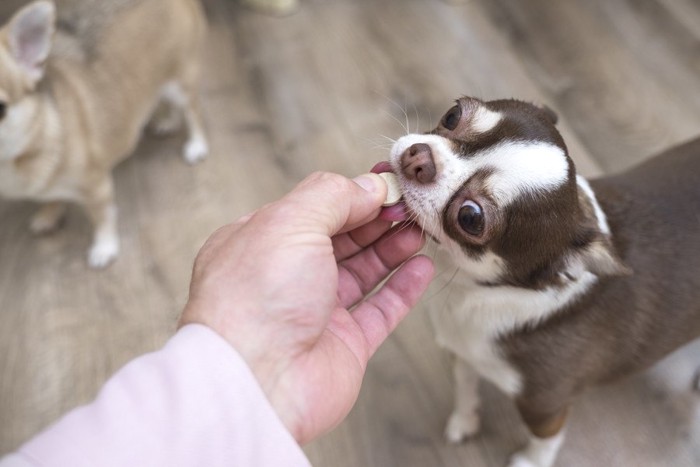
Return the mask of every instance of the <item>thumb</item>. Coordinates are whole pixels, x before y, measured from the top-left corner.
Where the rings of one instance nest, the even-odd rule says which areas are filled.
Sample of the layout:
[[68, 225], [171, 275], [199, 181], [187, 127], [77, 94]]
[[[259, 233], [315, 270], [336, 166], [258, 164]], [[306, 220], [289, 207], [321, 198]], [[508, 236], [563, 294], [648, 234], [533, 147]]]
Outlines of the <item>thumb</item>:
[[378, 175], [371, 173], [361, 175], [352, 180], [337, 174], [320, 172], [310, 175], [305, 179], [293, 190], [280, 201], [284, 203], [290, 203], [295, 206], [298, 221], [303, 222], [308, 229], [331, 236], [341, 232], [348, 231], [365, 224], [377, 217], [387, 194], [387, 186], [385, 181]]

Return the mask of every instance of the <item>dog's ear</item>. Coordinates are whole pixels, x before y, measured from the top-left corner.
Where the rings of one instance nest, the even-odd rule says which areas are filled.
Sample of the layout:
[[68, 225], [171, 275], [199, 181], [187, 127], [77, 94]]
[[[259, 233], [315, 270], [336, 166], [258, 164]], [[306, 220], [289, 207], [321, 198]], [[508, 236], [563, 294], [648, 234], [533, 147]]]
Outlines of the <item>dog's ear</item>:
[[592, 273], [600, 277], [607, 276], [619, 276], [628, 275], [633, 273], [620, 259], [612, 242], [610, 234], [610, 229], [603, 213], [595, 198], [595, 194], [587, 181], [582, 176], [577, 176], [578, 214], [571, 245], [565, 261], [566, 267], [566, 275], [572, 277], [578, 277], [585, 271]]
[[557, 124], [558, 120], [558, 114], [553, 110], [549, 107], [545, 105], [540, 105], [539, 107], [540, 109], [549, 121], [553, 124]]
[[7, 33], [10, 52], [22, 71], [28, 79], [31, 85], [35, 85], [44, 75], [44, 64], [50, 52], [55, 25], [56, 12], [55, 5], [49, 1], [42, 0], [31, 3], [16, 13], [9, 22]]
[[612, 249], [612, 247], [609, 243], [602, 241], [595, 241], [579, 252], [578, 256], [584, 268], [590, 272], [600, 277], [607, 276], [621, 276], [630, 275], [632, 272], [617, 256]]
[[595, 194], [586, 180], [581, 176], [577, 178], [578, 198], [578, 214], [571, 245], [569, 250], [565, 257], [565, 276], [576, 278], [586, 271], [601, 277], [608, 276], [622, 276], [631, 274], [632, 272], [619, 257], [611, 240], [610, 229], [602, 211], [595, 198]]
[[570, 279], [578, 279], [583, 273], [588, 272], [600, 277], [626, 276], [632, 274], [632, 270], [622, 262], [614, 251], [611, 244], [606, 240], [599, 238], [594, 240], [582, 247], [573, 248], [566, 257], [564, 268], [561, 275]]

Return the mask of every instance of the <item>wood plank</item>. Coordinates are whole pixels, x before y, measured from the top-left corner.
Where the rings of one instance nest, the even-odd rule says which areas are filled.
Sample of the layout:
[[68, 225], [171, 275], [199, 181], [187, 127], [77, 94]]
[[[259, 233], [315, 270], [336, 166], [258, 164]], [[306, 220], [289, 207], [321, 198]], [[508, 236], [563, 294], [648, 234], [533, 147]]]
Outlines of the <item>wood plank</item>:
[[[210, 22], [202, 88], [204, 113], [212, 149], [210, 160], [190, 168], [179, 158], [183, 135], [160, 139], [147, 136], [132, 157], [115, 171], [123, 254], [110, 269], [97, 273], [86, 268], [84, 257], [91, 231], [81, 210], [72, 208], [62, 231], [38, 239], [25, 232], [35, 204], [0, 200], [0, 454], [8, 452], [69, 409], [92, 398], [106, 378], [131, 358], [159, 347], [172, 334], [179, 311], [186, 301], [192, 259], [212, 230], [282, 195], [311, 171], [328, 170], [355, 176], [386, 157], [390, 141], [410, 131], [424, 131], [433, 127], [454, 98], [466, 94], [487, 98], [513, 97], [546, 103], [560, 113], [560, 127], [581, 173], [594, 175], [628, 166], [661, 148], [699, 132], [697, 65], [698, 3], [687, 0], [562, 2], [479, 0], [453, 6], [437, 0], [307, 0], [298, 14], [284, 19], [266, 17], [243, 9], [231, 0], [204, 0]], [[304, 448], [315, 465], [350, 466], [504, 466], [510, 453], [523, 443], [527, 435], [511, 402], [486, 383], [481, 387], [483, 431], [468, 443], [450, 447], [441, 436], [453, 400], [449, 357], [435, 345], [427, 312], [442, 305], [452, 271], [440, 271], [442, 277], [371, 362], [360, 397], [350, 417], [331, 433]], [[655, 387], [668, 376], [662, 372], [592, 391], [577, 404], [558, 465], [691, 466], [700, 464], [692, 402]], [[698, 351], [684, 355], [672, 373], [687, 375]], [[6, 18], [20, 0], [0, 4], [0, 18]]]
[[[568, 117], [576, 132], [585, 142], [595, 159], [607, 170], [619, 170], [634, 164], [663, 148], [696, 136], [700, 127], [700, 117], [693, 93], [698, 83], [695, 79], [691, 89], [686, 89], [691, 80], [680, 70], [697, 63], [697, 53], [671, 46], [672, 40], [659, 49], [658, 53], [644, 49], [644, 45], [671, 33], [671, 21], [664, 30], [649, 31], [636, 22], [643, 15], [636, 6], [641, 2], [548, 2], [544, 0], [531, 0], [516, 2], [499, 0], [480, 2], [506, 34], [525, 65], [547, 95]], [[667, 69], [656, 67], [659, 62], [670, 61], [678, 72], [664, 79]], [[646, 15], [647, 24], [660, 24], [654, 15]], [[681, 64], [692, 58], [691, 65]], [[669, 56], [665, 58], [660, 55], [667, 52]]]

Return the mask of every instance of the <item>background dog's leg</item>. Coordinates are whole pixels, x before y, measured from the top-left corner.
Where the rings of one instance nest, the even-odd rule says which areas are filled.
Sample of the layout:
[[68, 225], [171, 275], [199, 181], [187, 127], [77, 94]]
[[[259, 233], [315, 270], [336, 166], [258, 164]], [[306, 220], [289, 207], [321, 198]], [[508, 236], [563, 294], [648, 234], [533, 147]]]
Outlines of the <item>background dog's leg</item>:
[[554, 463], [559, 450], [564, 440], [564, 427], [568, 413], [568, 407], [559, 410], [541, 411], [533, 408], [519, 400], [518, 408], [523, 419], [531, 432], [526, 448], [514, 454], [509, 463], [509, 467], [551, 467]]
[[209, 149], [200, 114], [199, 101], [196, 85], [184, 84], [197, 81], [187, 79], [183, 79], [182, 82], [172, 82], [166, 85], [163, 91], [163, 99], [175, 106], [182, 111], [187, 129], [188, 133], [188, 139], [185, 144], [183, 154], [186, 161], [192, 164], [204, 159], [208, 153]]
[[188, 131], [188, 140], [185, 145], [184, 152], [185, 160], [190, 163], [195, 163], [205, 158], [209, 151], [208, 144], [204, 130], [200, 113], [199, 97], [194, 88], [190, 88], [186, 92], [188, 96], [186, 105], [183, 110], [186, 124]]
[[57, 228], [65, 215], [67, 206], [62, 202], [49, 202], [40, 207], [40, 208], [33, 216], [30, 223], [30, 231], [36, 234], [42, 234], [50, 232]]
[[448, 441], [452, 443], [457, 443], [477, 433], [480, 427], [480, 421], [478, 412], [479, 402], [478, 388], [479, 376], [470, 365], [460, 358], [455, 357], [453, 367], [453, 372], [455, 383], [454, 391], [455, 407], [448, 421], [445, 431], [445, 435]]
[[112, 181], [110, 177], [106, 176], [104, 181], [93, 192], [89, 194], [85, 202], [87, 211], [95, 229], [92, 244], [89, 251], [88, 258], [89, 265], [94, 268], [102, 268], [106, 266], [115, 259], [119, 251], [119, 242], [117, 228], [117, 212], [116, 205], [114, 201], [114, 190]]

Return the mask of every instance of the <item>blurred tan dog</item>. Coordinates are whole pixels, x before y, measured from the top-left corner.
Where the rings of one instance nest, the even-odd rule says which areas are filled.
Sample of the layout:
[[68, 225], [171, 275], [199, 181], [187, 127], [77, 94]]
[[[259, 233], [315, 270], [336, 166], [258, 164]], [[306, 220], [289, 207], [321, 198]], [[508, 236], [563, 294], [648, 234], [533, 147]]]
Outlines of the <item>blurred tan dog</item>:
[[65, 213], [65, 202], [75, 202], [84, 206], [94, 226], [94, 237], [88, 256], [89, 265], [96, 268], [105, 267], [119, 252], [112, 169], [133, 151], [144, 127], [158, 107], [154, 128], [162, 132], [175, 130], [183, 118], [189, 132], [183, 157], [191, 164], [200, 160], [209, 152], [197, 103], [198, 57], [206, 26], [204, 15], [198, 0], [66, 0], [58, 2], [58, 17], [53, 2], [41, 0], [30, 4], [19, 11], [0, 30], [0, 196], [47, 201], [31, 221], [31, 230], [40, 234], [56, 228]]

